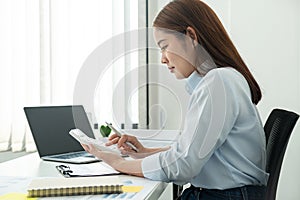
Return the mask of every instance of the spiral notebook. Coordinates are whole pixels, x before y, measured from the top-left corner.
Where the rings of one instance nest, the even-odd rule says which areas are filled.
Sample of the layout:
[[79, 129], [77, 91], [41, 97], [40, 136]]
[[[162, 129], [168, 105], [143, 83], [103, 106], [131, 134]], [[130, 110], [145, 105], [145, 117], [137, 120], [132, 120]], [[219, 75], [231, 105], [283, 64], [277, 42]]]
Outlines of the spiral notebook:
[[89, 195], [102, 194], [123, 193], [121, 182], [117, 176], [112, 176], [110, 177], [78, 177], [70, 179], [62, 178], [48, 178], [34, 179], [29, 185], [27, 189], [28, 192], [27, 197], [51, 197], [62, 196]]

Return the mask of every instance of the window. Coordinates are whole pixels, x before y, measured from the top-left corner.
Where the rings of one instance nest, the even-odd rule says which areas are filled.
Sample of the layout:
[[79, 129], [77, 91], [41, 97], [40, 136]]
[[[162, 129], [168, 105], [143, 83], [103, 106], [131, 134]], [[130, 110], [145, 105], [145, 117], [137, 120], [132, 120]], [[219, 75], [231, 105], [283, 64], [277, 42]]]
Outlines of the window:
[[[2, 29], [0, 36], [0, 51], [1, 55], [0, 64], [0, 81], [2, 96], [0, 100], [0, 119], [3, 124], [0, 128], [0, 151], [11, 149], [16, 152], [25, 149], [30, 152], [36, 149], [23, 112], [23, 106], [54, 105], [74, 104], [74, 88], [83, 65], [94, 51], [106, 41], [112, 40], [128, 31], [137, 29], [139, 25], [140, 14], [145, 12], [144, 7], [144, 1], [130, 0], [122, 1], [118, 0], [108, 1], [91, 0], [87, 1], [83, 0], [40, 1], [20, 0], [13, 1], [3, 0], [0, 4], [0, 25]], [[134, 73], [139, 63], [139, 51], [129, 51], [118, 57], [113, 57], [110, 64], [106, 66], [102, 76], [97, 78], [97, 86], [92, 98], [95, 103], [88, 112], [96, 114], [90, 118], [95, 122], [119, 120], [115, 123], [139, 123], [138, 90], [126, 94], [127, 88], [135, 88], [131, 85], [137, 84], [138, 79], [124, 79], [124, 74]], [[112, 96], [117, 85], [121, 85], [124, 81], [123, 99], [118, 99], [117, 105], [128, 111], [118, 112], [118, 118], [113, 117]], [[118, 44], [125, 49], [128, 44]], [[106, 51], [111, 51], [113, 56], [113, 48]], [[136, 41], [139, 38], [131, 38]], [[120, 113], [124, 115], [119, 117]]]

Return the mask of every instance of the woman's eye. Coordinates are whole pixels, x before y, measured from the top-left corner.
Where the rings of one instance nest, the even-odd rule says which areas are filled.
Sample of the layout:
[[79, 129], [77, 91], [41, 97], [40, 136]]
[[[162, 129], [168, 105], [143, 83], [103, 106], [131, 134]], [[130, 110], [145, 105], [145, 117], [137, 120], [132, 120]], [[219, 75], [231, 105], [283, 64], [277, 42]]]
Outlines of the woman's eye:
[[168, 45], [164, 45], [166, 46], [161, 47], [161, 51], [165, 51], [167, 49]]

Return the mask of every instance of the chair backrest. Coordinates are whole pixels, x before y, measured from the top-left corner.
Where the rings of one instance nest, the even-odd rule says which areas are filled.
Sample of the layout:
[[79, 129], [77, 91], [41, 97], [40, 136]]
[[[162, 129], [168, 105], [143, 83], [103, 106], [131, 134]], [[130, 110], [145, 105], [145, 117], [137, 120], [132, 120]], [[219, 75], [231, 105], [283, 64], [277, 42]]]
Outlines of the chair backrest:
[[264, 129], [266, 136], [266, 140], [267, 144], [266, 148], [267, 154], [267, 160], [266, 171], [270, 174], [267, 186], [266, 200], [275, 200], [278, 181], [282, 164], [283, 159], [289, 139], [293, 129], [299, 117], [296, 113], [285, 110], [279, 109], [274, 109], [270, 114], [265, 124]]

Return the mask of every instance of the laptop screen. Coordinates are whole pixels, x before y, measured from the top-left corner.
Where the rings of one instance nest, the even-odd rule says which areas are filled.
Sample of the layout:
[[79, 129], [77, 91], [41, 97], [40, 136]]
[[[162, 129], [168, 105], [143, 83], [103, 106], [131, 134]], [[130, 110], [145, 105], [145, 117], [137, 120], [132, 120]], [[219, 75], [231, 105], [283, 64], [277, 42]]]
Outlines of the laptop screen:
[[23, 107], [36, 145], [39, 153], [40, 157], [71, 152], [81, 151], [85, 150], [81, 146], [69, 133], [70, 129], [79, 128], [84, 132], [90, 137], [95, 138], [90, 124], [84, 109], [82, 105], [76, 106], [58, 106], [36, 107]]

